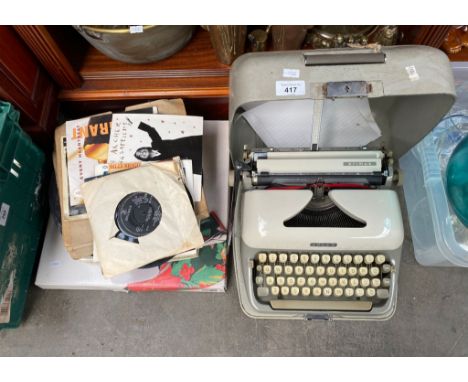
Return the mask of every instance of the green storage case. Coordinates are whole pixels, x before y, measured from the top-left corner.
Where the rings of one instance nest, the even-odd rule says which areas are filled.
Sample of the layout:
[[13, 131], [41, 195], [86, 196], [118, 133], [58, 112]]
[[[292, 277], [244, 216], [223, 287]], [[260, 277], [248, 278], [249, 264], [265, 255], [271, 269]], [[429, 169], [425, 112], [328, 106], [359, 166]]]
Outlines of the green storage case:
[[20, 324], [30, 280], [47, 215], [45, 211], [46, 204], [44, 191], [42, 186], [44, 182], [45, 158], [44, 153], [33, 143], [28, 135], [23, 132], [19, 125], [19, 113], [8, 103], [0, 101], [0, 328], [11, 327], [16, 327]]

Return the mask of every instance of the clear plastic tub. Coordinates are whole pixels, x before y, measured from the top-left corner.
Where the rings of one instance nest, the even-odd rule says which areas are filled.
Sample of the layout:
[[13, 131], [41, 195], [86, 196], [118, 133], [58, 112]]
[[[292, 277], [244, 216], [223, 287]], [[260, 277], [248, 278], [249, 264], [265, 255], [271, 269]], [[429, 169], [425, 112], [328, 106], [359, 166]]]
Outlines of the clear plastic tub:
[[[438, 149], [438, 142], [448, 137], [444, 132], [448, 125], [443, 121], [435, 130], [409, 152], [400, 159], [400, 166], [405, 174], [404, 191], [416, 260], [422, 265], [429, 266], [451, 266], [468, 267], [468, 230], [460, 225], [450, 208], [446, 193], [444, 168], [440, 161], [447, 159]], [[453, 115], [468, 107], [468, 65], [464, 63], [453, 63], [457, 93], [457, 101], [449, 114]], [[457, 136], [457, 140], [462, 138]]]

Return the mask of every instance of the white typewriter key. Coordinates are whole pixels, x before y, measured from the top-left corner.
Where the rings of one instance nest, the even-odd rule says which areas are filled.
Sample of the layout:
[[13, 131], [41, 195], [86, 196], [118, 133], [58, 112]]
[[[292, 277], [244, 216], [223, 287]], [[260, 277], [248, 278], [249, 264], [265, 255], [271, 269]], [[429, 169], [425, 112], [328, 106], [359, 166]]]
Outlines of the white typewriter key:
[[352, 297], [354, 294], [354, 289], [352, 288], [346, 288], [344, 291], [345, 296], [348, 297]]
[[269, 288], [265, 287], [258, 287], [257, 290], [257, 295], [260, 297], [265, 297], [269, 295]]
[[382, 267], [382, 273], [389, 273], [391, 270], [391, 265], [389, 264], [383, 264]]
[[306, 276], [307, 275], [309, 276], [314, 274], [314, 270], [315, 270], [313, 266], [306, 266], [305, 269]]
[[288, 258], [287, 254], [285, 253], [280, 253], [279, 256], [279, 262], [282, 263], [286, 263]]
[[284, 271], [286, 275], [291, 275], [293, 272], [293, 267], [289, 265], [287, 265], [284, 267]]
[[302, 291], [302, 296], [306, 297], [310, 295], [311, 292], [309, 287], [303, 287], [301, 293]]
[[390, 287], [391, 282], [390, 278], [383, 278], [382, 281], [382, 286], [385, 287]]
[[366, 267], [359, 267], [359, 275], [362, 277], [366, 276], [368, 273], [368, 268]]
[[309, 255], [307, 254], [301, 254], [300, 257], [300, 262], [303, 264], [307, 264], [309, 260]]
[[320, 256], [317, 254], [312, 254], [310, 260], [312, 264], [318, 264], [320, 260]]
[[357, 288], [356, 287], [355, 292], [356, 297], [363, 297], [365, 293], [364, 289], [362, 288]]
[[273, 276], [270, 276], [266, 277], [266, 284], [269, 286], [273, 286], [275, 283], [275, 278]]
[[280, 265], [275, 265], [274, 268], [274, 272], [276, 275], [280, 275], [282, 273], [283, 269], [284, 268]]
[[269, 262], [271, 263], [275, 263], [277, 260], [277, 254], [275, 253], [269, 253], [268, 258]]
[[341, 255], [336, 254], [332, 256], [332, 263], [336, 265], [340, 264], [341, 262]]
[[267, 259], [267, 257], [266, 253], [259, 253], [258, 256], [258, 261], [261, 263], [265, 263]]
[[375, 257], [375, 261], [377, 265], [381, 265], [381, 264], [385, 263], [386, 260], [385, 255], [381, 254], [380, 254]]
[[349, 281], [349, 285], [354, 288], [358, 287], [359, 285], [359, 279], [357, 278], [351, 278]]
[[326, 274], [329, 276], [334, 276], [336, 273], [336, 268], [333, 266], [328, 266], [326, 270]]
[[303, 277], [298, 277], [297, 280], [297, 285], [302, 287], [303, 286], [305, 285], [306, 281], [307, 280]]
[[345, 276], [347, 272], [347, 268], [343, 266], [339, 266], [341, 267], [338, 267], [337, 272], [338, 276]]
[[389, 293], [388, 289], [377, 289], [376, 294], [378, 298], [383, 299], [388, 299], [389, 297]]
[[278, 286], [283, 286], [285, 283], [285, 278], [280, 276], [281, 277], [277, 277], [276, 282]]
[[336, 286], [338, 282], [337, 278], [333, 277], [332, 277], [328, 279], [328, 284], [330, 287], [334, 287]]
[[302, 266], [296, 266], [294, 270], [296, 275], [300, 276], [301, 275], [304, 273], [304, 267]]
[[343, 289], [341, 288], [335, 288], [334, 291], [334, 296], [337, 297], [341, 297], [343, 294]]
[[323, 287], [325, 287], [327, 284], [327, 279], [324, 277], [320, 277], [318, 280], [318, 286]]
[[272, 268], [271, 265], [264, 265], [263, 268], [263, 273], [266, 274], [270, 274], [272, 272]]
[[298, 296], [299, 294], [299, 288], [295, 286], [296, 287], [292, 287], [291, 290], [291, 295], [294, 296]]
[[325, 297], [329, 297], [331, 296], [333, 292], [332, 288], [328, 287], [325, 287], [323, 290], [323, 294]]
[[330, 263], [331, 259], [330, 255], [326, 254], [323, 254], [321, 258], [321, 262], [326, 265]]
[[369, 274], [371, 277], [375, 277], [379, 275], [380, 271], [378, 267], [371, 267], [369, 270]]
[[259, 285], [263, 284], [263, 277], [260, 276], [256, 276], [255, 281], [256, 284]]
[[295, 281], [296, 281], [294, 277], [288, 277], [286, 280], [287, 287], [288, 286], [293, 286], [295, 285]]
[[319, 287], [314, 287], [312, 292], [313, 294], [313, 296], [317, 297], [321, 296], [322, 292], [322, 289]]
[[352, 261], [352, 256], [348, 254], [343, 256], [343, 264], [347, 265], [351, 263]]
[[364, 260], [365, 264], [371, 265], [374, 261], [374, 256], [371, 254], [367, 254], [366, 256], [365, 254]]
[[284, 286], [282, 287], [281, 288], [281, 295], [285, 296], [289, 295], [289, 287], [285, 286]]
[[367, 278], [362, 278], [360, 281], [360, 283], [361, 287], [365, 288], [369, 287], [370, 283], [370, 280]]
[[348, 270], [348, 275], [352, 277], [357, 275], [357, 268], [352, 266], [353, 267], [349, 267]]
[[371, 298], [375, 296], [376, 294], [376, 292], [374, 288], [368, 288], [366, 291], [366, 296]]
[[278, 286], [272, 286], [271, 289], [271, 293], [274, 297], [275, 296], [279, 295], [280, 289]]
[[381, 280], [377, 278], [373, 278], [371, 281], [371, 285], [373, 288], [377, 288], [380, 287], [381, 283]]
[[340, 287], [346, 287], [348, 284], [348, 279], [346, 278], [340, 278], [338, 282]]
[[290, 255], [290, 259], [289, 259], [292, 264], [294, 264], [298, 262], [298, 254], [294, 253], [293, 253], [291, 254]]
[[317, 281], [315, 277], [309, 277], [307, 280], [307, 285], [312, 287], [316, 285]]
[[325, 267], [321, 266], [317, 266], [316, 270], [316, 274], [319, 276], [323, 276], [325, 273]]
[[353, 260], [354, 264], [359, 265], [363, 262], [363, 256], [361, 255], [355, 255]]
[[262, 272], [262, 265], [257, 265], [256, 268], [257, 272]]

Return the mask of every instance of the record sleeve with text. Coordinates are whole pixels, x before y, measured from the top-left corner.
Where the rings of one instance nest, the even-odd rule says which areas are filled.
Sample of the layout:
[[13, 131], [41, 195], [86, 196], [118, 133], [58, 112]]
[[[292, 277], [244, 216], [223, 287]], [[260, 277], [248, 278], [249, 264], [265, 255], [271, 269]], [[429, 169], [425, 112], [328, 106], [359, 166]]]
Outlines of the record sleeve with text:
[[175, 157], [181, 158], [187, 181], [187, 186], [194, 202], [199, 202], [201, 198], [202, 180], [202, 150], [203, 118], [194, 116], [163, 115], [159, 114], [114, 114], [112, 120], [112, 131], [109, 141], [108, 162], [109, 166], [128, 163], [166, 160]]
[[112, 120], [112, 114], [108, 113], [102, 115], [94, 116], [66, 122], [66, 138], [68, 179], [70, 208], [75, 207], [83, 204], [80, 187], [86, 180], [94, 177], [95, 173], [96, 165], [108, 162], [107, 161], [109, 142]]

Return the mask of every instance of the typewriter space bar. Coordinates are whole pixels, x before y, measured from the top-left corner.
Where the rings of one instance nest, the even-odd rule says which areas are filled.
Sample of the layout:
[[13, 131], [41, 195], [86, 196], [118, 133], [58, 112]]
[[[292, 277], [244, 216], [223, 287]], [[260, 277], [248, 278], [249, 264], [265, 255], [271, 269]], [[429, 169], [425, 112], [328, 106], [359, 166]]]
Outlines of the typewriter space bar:
[[303, 300], [271, 300], [270, 303], [273, 309], [292, 310], [325, 310], [348, 311], [370, 311], [372, 307], [372, 301], [337, 301]]

